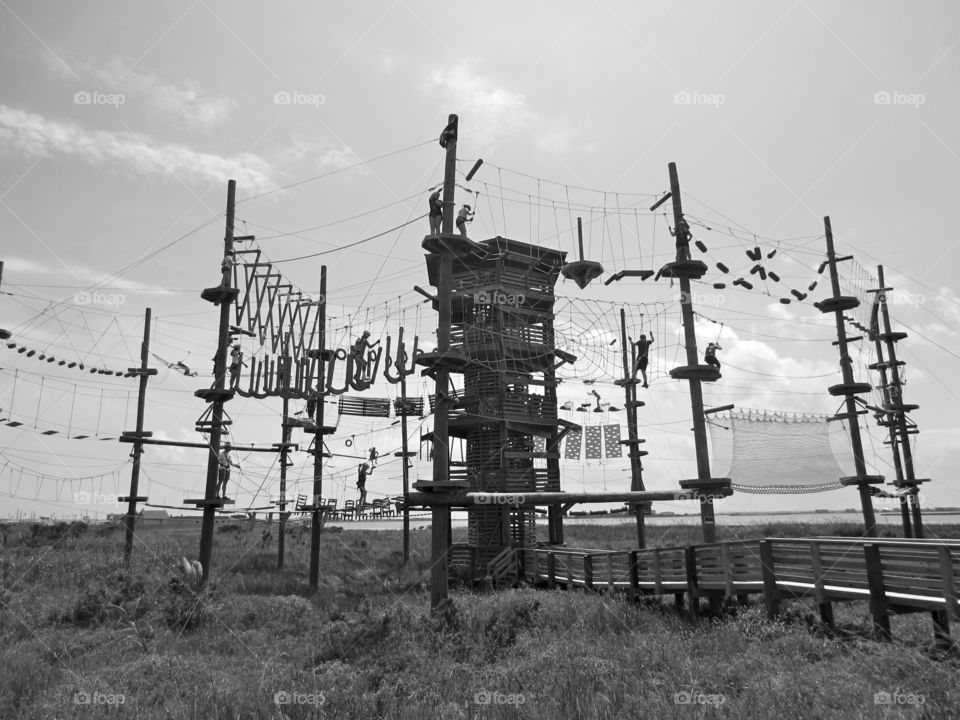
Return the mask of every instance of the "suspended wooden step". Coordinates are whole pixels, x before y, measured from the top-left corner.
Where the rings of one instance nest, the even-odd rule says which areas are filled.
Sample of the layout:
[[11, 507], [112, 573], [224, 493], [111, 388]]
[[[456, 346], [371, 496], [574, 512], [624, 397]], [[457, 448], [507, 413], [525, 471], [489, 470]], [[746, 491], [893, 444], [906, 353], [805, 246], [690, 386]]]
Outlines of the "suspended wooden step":
[[579, 216], [577, 222], [579, 253], [579, 260], [567, 263], [561, 268], [561, 273], [565, 278], [574, 280], [580, 289], [584, 289], [592, 280], [600, 276], [603, 272], [603, 267], [599, 262], [585, 260], [584, 256], [582, 232], [582, 222]]
[[646, 439], [637, 438], [639, 439], [621, 439], [618, 444], [625, 445], [637, 445], [645, 443]]
[[146, 496], [133, 496], [135, 497], [127, 496], [121, 496], [117, 498], [118, 502], [130, 502], [130, 501], [142, 503], [142, 502], [146, 502], [150, 499]]
[[610, 285], [613, 281], [618, 281], [625, 277], [640, 277], [641, 280], [645, 280], [653, 276], [655, 272], [651, 270], [623, 270], [612, 275], [605, 281], [604, 285]]
[[713, 382], [721, 379], [721, 374], [718, 368], [710, 365], [694, 365], [692, 366], [682, 366], [674, 368], [669, 371], [671, 378], [679, 380], [699, 380], [705, 382]]
[[235, 504], [235, 500], [228, 498], [213, 498], [211, 499], [201, 498], [195, 499], [184, 499], [182, 504], [190, 504], [198, 507], [221, 507], [225, 505], [231, 505]]
[[223, 402], [231, 400], [234, 396], [234, 390], [227, 388], [220, 389], [216, 388], [204, 388], [194, 392], [195, 396], [204, 400], [209, 403], [212, 402], [223, 401]]
[[619, 379], [614, 381], [614, 384], [621, 387], [635, 385], [643, 383], [641, 379], [630, 377], [632, 378]]
[[879, 339], [885, 342], [891, 341], [896, 342], [908, 338], [908, 333], [901, 331], [896, 332], [884, 333], [878, 333]]
[[235, 288], [217, 287], [205, 288], [201, 293], [201, 298], [218, 306], [224, 303], [231, 303], [239, 296], [239, 290]]
[[697, 478], [680, 480], [679, 484], [682, 489], [689, 490], [708, 490], [715, 491], [720, 490], [724, 494], [732, 494], [730, 487], [732, 482], [730, 478], [722, 477], [714, 478], [701, 479]]
[[423, 415], [424, 403], [422, 396], [417, 398], [408, 398], [405, 400], [398, 398], [394, 400], [394, 412], [396, 416], [415, 416], [419, 417]]
[[0, 329], [0, 340], [8, 340], [12, 335], [10, 331], [5, 329]]
[[826, 422], [831, 422], [841, 420], [847, 420], [855, 418], [860, 415], [868, 414], [868, 410], [859, 410], [851, 413], [847, 413], [839, 414], [826, 418]]
[[338, 402], [338, 412], [342, 415], [348, 415], [385, 418], [390, 416], [390, 402], [389, 398], [371, 398], [341, 395]]
[[415, 360], [416, 364], [426, 367], [422, 374], [426, 375], [444, 367], [450, 372], [461, 372], [471, 362], [469, 358], [455, 351], [448, 351], [444, 352], [435, 351], [420, 353]]
[[707, 271], [707, 265], [703, 262], [699, 260], [683, 260], [668, 263], [661, 267], [657, 274], [656, 279], [661, 277], [681, 279], [681, 278], [694, 279], [700, 279]]
[[883, 484], [885, 479], [883, 475], [862, 475], [860, 476], [851, 476], [841, 477], [839, 480], [842, 486], [851, 486], [863, 484]]
[[842, 396], [867, 393], [871, 392], [873, 388], [870, 383], [862, 383], [855, 382], [847, 384], [843, 383], [834, 385], [829, 387], [828, 391], [831, 396]]
[[305, 356], [309, 359], [320, 359], [324, 361], [330, 361], [333, 359], [334, 351], [329, 349], [322, 350], [316, 349], [308, 349]]
[[626, 401], [625, 406], [627, 408], [637, 408], [645, 406], [645, 401], [637, 400]]
[[121, 436], [131, 438], [150, 438], [154, 435], [152, 431], [122, 431]]
[[888, 412], [909, 412], [918, 409], [919, 405], [915, 404], [893, 403], [887, 403], [883, 405], [883, 409]]
[[859, 306], [859, 301], [856, 297], [850, 296], [840, 296], [836, 297], [831, 297], [814, 303], [814, 306], [823, 313], [851, 310]]

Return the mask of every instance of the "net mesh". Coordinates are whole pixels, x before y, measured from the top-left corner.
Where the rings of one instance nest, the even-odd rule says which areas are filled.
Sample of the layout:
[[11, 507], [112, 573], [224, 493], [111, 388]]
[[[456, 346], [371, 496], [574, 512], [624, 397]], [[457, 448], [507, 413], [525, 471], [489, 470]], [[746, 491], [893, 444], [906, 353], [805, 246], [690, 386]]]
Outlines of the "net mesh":
[[710, 417], [709, 423], [713, 452], [713, 464], [716, 469], [727, 468], [717, 476], [731, 478], [733, 489], [738, 492], [761, 494], [787, 494], [820, 492], [842, 488], [839, 477], [849, 474], [842, 470], [831, 436], [832, 430], [825, 416], [755, 411], [738, 411], [728, 415]]

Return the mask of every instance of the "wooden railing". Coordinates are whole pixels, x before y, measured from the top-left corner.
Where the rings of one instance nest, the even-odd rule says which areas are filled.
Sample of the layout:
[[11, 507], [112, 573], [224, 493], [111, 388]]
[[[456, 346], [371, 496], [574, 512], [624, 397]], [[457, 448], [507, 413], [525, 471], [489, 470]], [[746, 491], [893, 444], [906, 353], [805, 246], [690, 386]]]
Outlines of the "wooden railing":
[[624, 590], [639, 594], [663, 595], [674, 594], [680, 603], [686, 596], [691, 614], [698, 613], [699, 598], [706, 597], [714, 603], [725, 597], [744, 599], [751, 593], [763, 593], [769, 616], [777, 616], [783, 599], [810, 599], [818, 604], [823, 622], [833, 623], [832, 603], [857, 599], [869, 602], [876, 630], [885, 637], [890, 633], [890, 613], [931, 611], [937, 644], [950, 645], [950, 623], [960, 621], [960, 540], [907, 540], [864, 538], [774, 538], [761, 541], [736, 541], [681, 547], [671, 547], [636, 550], [596, 550], [546, 546], [534, 549], [525, 569], [526, 578], [533, 583], [592, 590]]
[[519, 579], [517, 552], [513, 547], [506, 547], [487, 564], [487, 575], [494, 586], [505, 584], [508, 585], [516, 585]]

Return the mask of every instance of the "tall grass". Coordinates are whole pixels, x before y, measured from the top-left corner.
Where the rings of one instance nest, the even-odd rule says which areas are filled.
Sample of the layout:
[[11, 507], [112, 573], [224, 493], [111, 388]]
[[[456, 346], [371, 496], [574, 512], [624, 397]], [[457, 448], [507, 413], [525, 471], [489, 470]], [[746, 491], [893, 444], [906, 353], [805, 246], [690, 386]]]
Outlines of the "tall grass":
[[[140, 530], [131, 567], [122, 565], [122, 531], [71, 527], [7, 529], [0, 595], [0, 718], [418, 718], [585, 718], [682, 717], [779, 718], [949, 717], [960, 704], [957, 654], [934, 651], [928, 616], [895, 618], [895, 644], [871, 640], [869, 610], [858, 605], [837, 606], [838, 635], [823, 631], [806, 605], [794, 605], [775, 623], [757, 606], [735, 607], [723, 618], [693, 623], [658, 601], [631, 602], [624, 596], [523, 588], [497, 592], [456, 591], [435, 613], [428, 612], [429, 531], [413, 533], [411, 563], [400, 564], [400, 533], [363, 531], [322, 534], [320, 591], [311, 592], [307, 583], [309, 548], [305, 537], [289, 536], [285, 569], [276, 570], [276, 545], [262, 543], [262, 527], [217, 533], [211, 583], [198, 595], [178, 580], [173, 566], [180, 555], [196, 557], [197, 528]], [[570, 526], [565, 531], [568, 546], [631, 547], [632, 526]], [[721, 536], [842, 534], [843, 526], [721, 527]], [[699, 540], [699, 528], [649, 528], [649, 544], [672, 545]]]

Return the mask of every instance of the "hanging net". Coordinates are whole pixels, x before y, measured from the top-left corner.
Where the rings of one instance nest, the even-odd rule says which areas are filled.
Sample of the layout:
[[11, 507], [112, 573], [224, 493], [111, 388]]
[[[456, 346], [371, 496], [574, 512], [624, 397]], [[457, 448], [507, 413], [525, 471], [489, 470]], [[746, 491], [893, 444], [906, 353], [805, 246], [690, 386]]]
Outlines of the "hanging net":
[[713, 451], [713, 463], [717, 471], [726, 467], [726, 472], [718, 472], [717, 477], [729, 477], [736, 492], [763, 494], [788, 494], [820, 492], [842, 488], [839, 478], [849, 474], [842, 470], [840, 463], [850, 464], [843, 450], [840, 427], [832, 428], [823, 415], [801, 415], [779, 412], [741, 411], [708, 418]]

